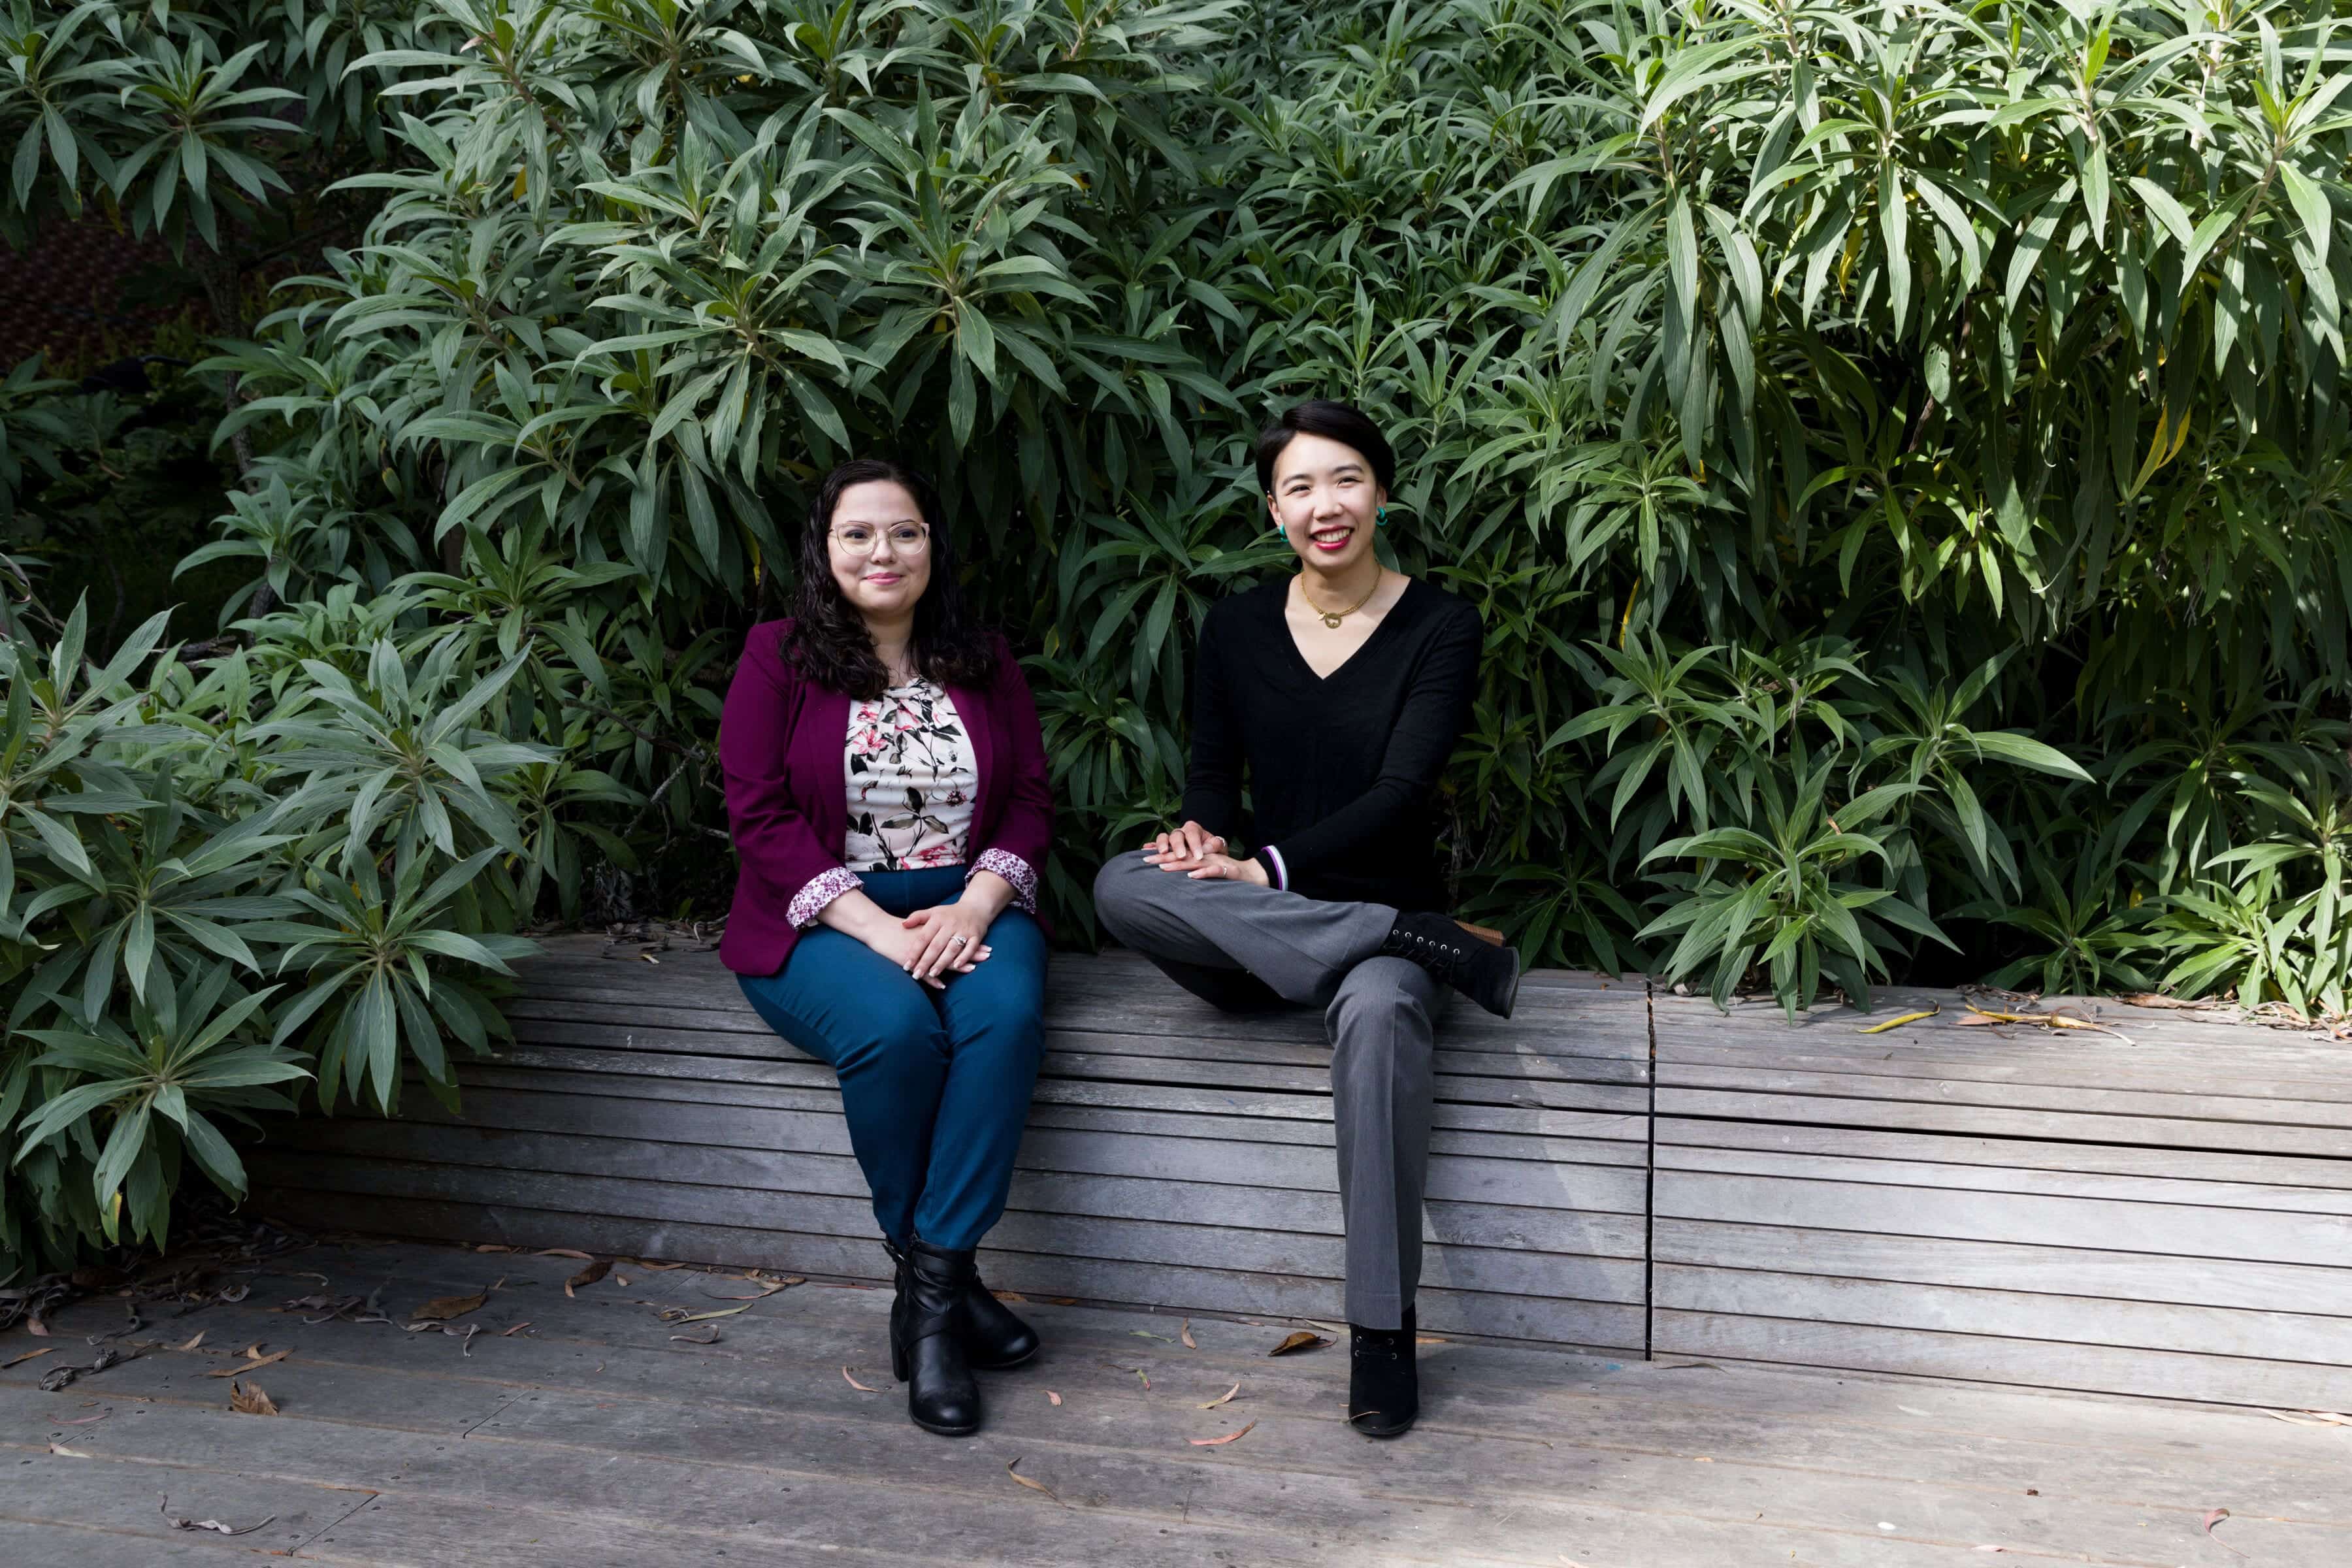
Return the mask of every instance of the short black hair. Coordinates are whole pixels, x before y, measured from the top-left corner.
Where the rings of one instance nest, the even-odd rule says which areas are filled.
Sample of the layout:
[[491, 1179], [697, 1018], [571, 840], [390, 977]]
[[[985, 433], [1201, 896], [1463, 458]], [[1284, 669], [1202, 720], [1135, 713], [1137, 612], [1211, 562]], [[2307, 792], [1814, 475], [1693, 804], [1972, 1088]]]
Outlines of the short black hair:
[[1261, 432], [1255, 444], [1254, 453], [1262, 493], [1270, 493], [1275, 466], [1279, 456], [1297, 435], [1308, 434], [1334, 440], [1360, 453], [1370, 464], [1381, 490], [1394, 493], [1395, 458], [1390, 444], [1369, 416], [1350, 405], [1326, 399], [1310, 399], [1289, 409]]

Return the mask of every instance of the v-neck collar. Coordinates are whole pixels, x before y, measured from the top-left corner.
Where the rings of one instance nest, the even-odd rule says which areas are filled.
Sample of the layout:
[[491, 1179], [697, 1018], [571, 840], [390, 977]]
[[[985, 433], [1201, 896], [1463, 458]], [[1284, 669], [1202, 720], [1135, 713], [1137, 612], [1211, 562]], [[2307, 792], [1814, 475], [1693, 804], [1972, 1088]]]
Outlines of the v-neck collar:
[[1364, 656], [1387, 634], [1405, 604], [1422, 585], [1419, 578], [1408, 578], [1403, 591], [1367, 637], [1349, 656], [1327, 674], [1318, 673], [1296, 641], [1296, 635], [1287, 619], [1287, 599], [1295, 578], [1285, 581], [1276, 604], [1277, 627], [1282, 641], [1292, 656], [1297, 670], [1318, 688], [1327, 686], [1360, 662]]

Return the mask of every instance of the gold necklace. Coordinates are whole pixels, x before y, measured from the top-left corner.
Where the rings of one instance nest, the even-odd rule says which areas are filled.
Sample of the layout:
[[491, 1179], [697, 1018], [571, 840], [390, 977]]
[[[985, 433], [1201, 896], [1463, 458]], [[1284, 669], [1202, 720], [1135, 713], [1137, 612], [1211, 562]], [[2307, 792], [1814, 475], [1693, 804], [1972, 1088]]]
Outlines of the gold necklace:
[[1328, 629], [1339, 629], [1346, 616], [1360, 610], [1378, 591], [1382, 582], [1382, 575], [1376, 574], [1374, 582], [1365, 595], [1353, 605], [1345, 609], [1335, 611], [1327, 610], [1317, 605], [1306, 589], [1303, 577], [1300, 582], [1301, 597], [1320, 618]]

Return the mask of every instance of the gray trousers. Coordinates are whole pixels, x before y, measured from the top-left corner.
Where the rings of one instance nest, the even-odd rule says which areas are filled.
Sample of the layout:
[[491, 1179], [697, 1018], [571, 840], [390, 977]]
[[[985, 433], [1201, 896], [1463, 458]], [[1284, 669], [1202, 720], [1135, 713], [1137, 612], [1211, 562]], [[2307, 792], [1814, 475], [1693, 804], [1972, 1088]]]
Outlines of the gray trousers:
[[1333, 1053], [1331, 1069], [1339, 1188], [1346, 1232], [1346, 1318], [1367, 1328], [1397, 1329], [1413, 1299], [1421, 1267], [1423, 1205], [1432, 1118], [1433, 1026], [1452, 995], [1419, 964], [1378, 953], [1398, 911], [1383, 905], [1315, 900], [1302, 895], [1225, 880], [1198, 880], [1152, 866], [1138, 852], [1126, 852], [1105, 864], [1094, 885], [1097, 918], [1122, 943], [1141, 952], [1186, 989], [1228, 1011], [1246, 1011], [1290, 1005], [1320, 1006]]

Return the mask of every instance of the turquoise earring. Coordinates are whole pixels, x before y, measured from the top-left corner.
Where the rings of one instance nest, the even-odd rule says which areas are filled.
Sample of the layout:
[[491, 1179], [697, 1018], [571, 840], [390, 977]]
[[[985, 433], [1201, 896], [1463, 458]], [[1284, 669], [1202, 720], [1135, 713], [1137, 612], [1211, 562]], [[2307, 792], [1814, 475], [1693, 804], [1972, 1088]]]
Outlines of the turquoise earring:
[[1385, 505], [1376, 509], [1376, 526], [1386, 527], [1387, 510]]

